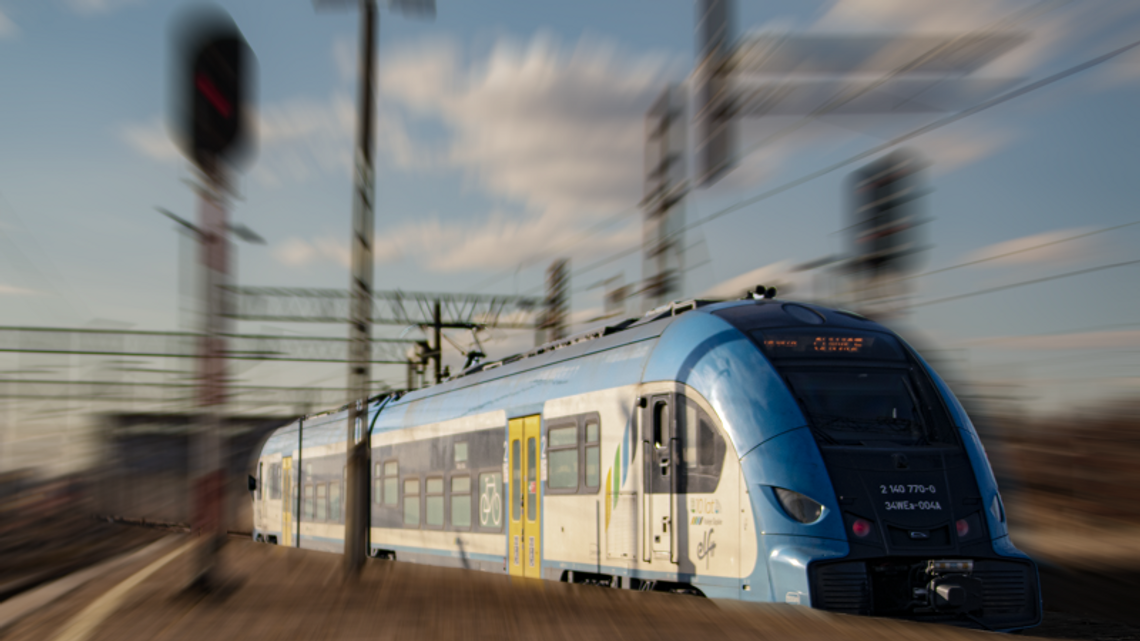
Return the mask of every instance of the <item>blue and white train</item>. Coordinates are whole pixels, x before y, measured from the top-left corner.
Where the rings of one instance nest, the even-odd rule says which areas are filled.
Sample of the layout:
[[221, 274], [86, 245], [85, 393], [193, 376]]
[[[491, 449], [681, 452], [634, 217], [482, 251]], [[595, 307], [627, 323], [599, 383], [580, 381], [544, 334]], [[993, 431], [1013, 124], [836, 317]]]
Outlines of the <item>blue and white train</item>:
[[[497, 362], [481, 364], [442, 384], [371, 404], [370, 552], [377, 557], [624, 588], [694, 593], [717, 598], [795, 603], [825, 610], [1011, 630], [1037, 625], [1043, 617], [1037, 568], [1010, 540], [1002, 501], [977, 432], [948, 387], [917, 353], [892, 331], [855, 313], [778, 300], [761, 299], [730, 302], [689, 301]], [[345, 413], [305, 418], [272, 434], [257, 457], [253, 537], [282, 545], [342, 552], [344, 528]]]

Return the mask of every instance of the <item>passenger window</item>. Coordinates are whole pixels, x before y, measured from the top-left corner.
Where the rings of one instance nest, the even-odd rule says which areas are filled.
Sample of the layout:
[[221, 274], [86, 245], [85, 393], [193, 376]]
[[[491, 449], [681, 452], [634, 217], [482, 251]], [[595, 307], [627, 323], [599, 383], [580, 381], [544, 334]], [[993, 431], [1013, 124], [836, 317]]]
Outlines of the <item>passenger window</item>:
[[326, 521], [328, 518], [327, 485], [321, 484], [316, 486], [316, 511], [315, 520], [322, 521]]
[[269, 476], [269, 496], [270, 500], [279, 500], [281, 497], [281, 463], [274, 463], [270, 465]]
[[457, 469], [465, 469], [468, 458], [468, 443], [464, 442], [457, 442], [454, 446], [454, 464]]
[[372, 502], [376, 504], [383, 504], [383, 469], [382, 464], [378, 463], [374, 467], [374, 475], [372, 495]]
[[521, 449], [519, 440], [513, 440], [511, 457], [512, 461], [511, 477], [512, 507], [512, 520], [516, 521], [521, 518], [521, 511], [522, 495], [520, 465]]
[[694, 470], [698, 465], [698, 421], [696, 405], [690, 402], [686, 402], [684, 407], [685, 411], [685, 417], [682, 459], [686, 470]]
[[709, 467], [715, 465], [716, 453], [716, 432], [706, 420], [699, 420], [699, 464], [703, 467]]
[[451, 504], [451, 526], [459, 529], [469, 529], [471, 525], [471, 479], [467, 476], [457, 476], [451, 478], [451, 494], [450, 498]]
[[579, 461], [578, 438], [578, 429], [575, 424], [567, 427], [551, 428], [548, 433], [548, 486], [553, 489], [576, 490], [579, 483], [578, 473]]
[[307, 520], [313, 520], [314, 516], [314, 488], [312, 484], [304, 484], [303, 509], [303, 518]]
[[677, 401], [684, 405], [678, 410], [684, 418], [684, 424], [677, 427], [682, 437], [681, 447], [682, 451], [683, 465], [679, 467], [678, 491], [685, 493], [709, 493], [715, 491], [718, 484], [726, 448], [723, 438], [718, 434], [709, 416], [691, 399], [682, 398]]
[[394, 461], [384, 463], [383, 474], [383, 501], [386, 506], [394, 507], [398, 505], [399, 501], [398, 490], [399, 490], [398, 471], [398, 463]]
[[586, 419], [585, 427], [586, 435], [585, 458], [585, 487], [596, 490], [600, 483], [600, 427], [596, 418]]
[[444, 482], [442, 478], [428, 478], [426, 481], [426, 525], [430, 527], [442, 527], [444, 522], [444, 498], [443, 494], [444, 486]]
[[527, 440], [527, 521], [535, 521], [537, 518], [537, 476], [536, 472], [537, 464], [537, 454], [536, 439], [532, 437]]
[[666, 433], [669, 417], [669, 409], [667, 401], [659, 401], [654, 404], [653, 419], [653, 437], [655, 447], [659, 449], [665, 447], [667, 438]]
[[333, 522], [340, 522], [341, 518], [341, 503], [342, 499], [341, 492], [341, 483], [338, 481], [332, 481], [329, 486], [329, 492], [330, 520]]
[[420, 510], [419, 489], [420, 483], [418, 478], [413, 478], [404, 480], [404, 522], [405, 526], [419, 527], [420, 519]]

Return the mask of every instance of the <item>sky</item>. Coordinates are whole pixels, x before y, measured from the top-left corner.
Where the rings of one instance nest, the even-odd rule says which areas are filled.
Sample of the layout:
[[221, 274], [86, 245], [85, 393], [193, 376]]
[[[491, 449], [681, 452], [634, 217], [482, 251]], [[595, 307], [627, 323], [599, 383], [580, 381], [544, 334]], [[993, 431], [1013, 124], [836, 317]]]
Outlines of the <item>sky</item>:
[[[645, 112], [667, 84], [687, 82], [695, 63], [693, 0], [534, 2], [439, 0], [433, 21], [382, 11], [378, 56], [375, 289], [541, 294], [545, 269], [555, 257], [570, 258], [573, 320], [598, 316], [604, 279], [639, 280]], [[922, 204], [924, 252], [909, 285], [911, 308], [896, 324], [929, 351], [995, 398], [1010, 398], [1027, 412], [1049, 412], [1140, 391], [1140, 307], [1134, 285], [1140, 274], [1140, 259], [1138, 132], [1139, 49], [904, 142], [929, 162]], [[186, 4], [156, 0], [0, 0], [0, 258], [0, 325], [174, 330], [186, 325], [178, 283], [188, 244], [155, 207], [194, 219], [193, 170], [171, 141], [167, 125], [172, 22]], [[241, 175], [231, 217], [267, 239], [267, 245], [239, 245], [236, 280], [242, 285], [347, 288], [351, 208], [358, 16], [350, 7], [316, 9], [308, 0], [229, 0], [220, 3], [233, 17], [257, 58], [257, 154]], [[753, 118], [739, 125], [740, 148], [749, 151], [725, 178], [685, 199], [687, 269], [681, 299], [751, 274], [791, 285], [788, 298], [817, 296], [828, 272], [792, 273], [789, 267], [847, 251], [847, 176], [873, 155], [764, 198], [756, 198], [980, 102], [985, 96], [937, 114]], [[1140, 6], [1126, 2], [916, 2], [912, 0], [742, 1], [737, 6], [736, 34], [945, 35], [1002, 30], [1024, 35], [1024, 42], [974, 73], [1011, 91], [1140, 40]], [[345, 375], [338, 366], [294, 367], [266, 364], [236, 372], [246, 382], [338, 385]], [[482, 338], [493, 359], [533, 345], [531, 333], [491, 332]], [[242, 324], [237, 331], [341, 336], [343, 326]], [[376, 368], [376, 377], [400, 387], [402, 367]], [[1024, 285], [1018, 284], [1098, 267], [1096, 271]], [[405, 328], [383, 327], [378, 336], [409, 335]], [[455, 342], [471, 345], [470, 334], [454, 332]], [[628, 256], [585, 269], [624, 250]]]

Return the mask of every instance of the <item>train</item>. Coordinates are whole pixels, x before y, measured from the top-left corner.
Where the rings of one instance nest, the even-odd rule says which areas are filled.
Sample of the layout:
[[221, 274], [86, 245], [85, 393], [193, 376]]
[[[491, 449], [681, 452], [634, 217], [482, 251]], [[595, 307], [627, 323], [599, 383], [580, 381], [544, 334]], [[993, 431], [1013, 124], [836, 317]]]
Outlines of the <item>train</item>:
[[[503, 360], [480, 363], [435, 386], [371, 401], [366, 416], [370, 440], [368, 553], [375, 557], [626, 589], [665, 591], [744, 601], [791, 603], [834, 612], [938, 622], [1005, 632], [1033, 626], [1042, 620], [1038, 567], [1010, 541], [1004, 505], [977, 431], [952, 391], [919, 353], [890, 328], [854, 312], [775, 298], [772, 291], [736, 301], [673, 302], [642, 316], [549, 343]], [[343, 552], [347, 410], [299, 419], [271, 434], [257, 454], [251, 481], [255, 541]]]

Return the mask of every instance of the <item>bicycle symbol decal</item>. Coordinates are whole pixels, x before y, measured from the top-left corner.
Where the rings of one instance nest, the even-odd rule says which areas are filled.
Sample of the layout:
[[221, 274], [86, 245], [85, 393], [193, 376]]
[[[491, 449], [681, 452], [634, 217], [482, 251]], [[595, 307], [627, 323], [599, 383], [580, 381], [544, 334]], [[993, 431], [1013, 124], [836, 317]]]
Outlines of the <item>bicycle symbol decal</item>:
[[499, 527], [501, 523], [502, 509], [502, 500], [498, 490], [498, 474], [491, 474], [486, 476], [480, 496], [480, 526], [485, 527]]

